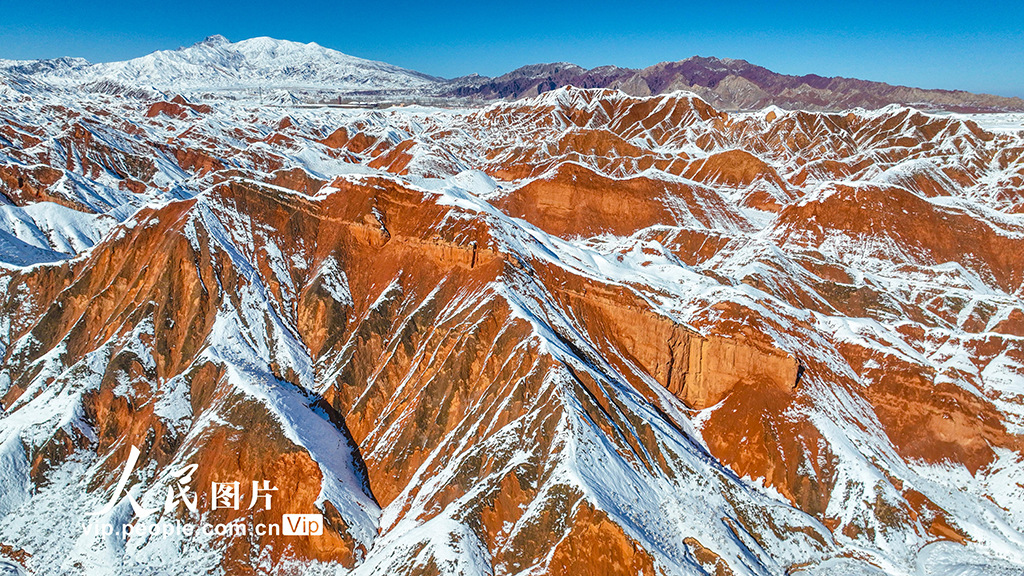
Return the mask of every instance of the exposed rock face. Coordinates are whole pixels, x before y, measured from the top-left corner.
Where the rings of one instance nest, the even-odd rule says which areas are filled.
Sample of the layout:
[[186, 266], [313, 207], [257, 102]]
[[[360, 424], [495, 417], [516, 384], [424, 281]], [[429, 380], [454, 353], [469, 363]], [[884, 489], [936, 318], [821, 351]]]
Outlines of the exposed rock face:
[[[766, 574], [828, 572], [914, 574], [943, 562], [972, 570], [1011, 573], [1023, 565], [1024, 283], [1023, 135], [902, 108], [847, 114], [769, 111], [731, 115], [692, 95], [638, 97], [611, 90], [562, 89], [473, 111], [269, 108], [242, 101], [201, 107], [181, 98], [138, 103], [96, 95], [0, 92], [0, 357], [0, 553], [37, 574], [175, 573], [246, 574]], [[265, 481], [275, 488], [272, 507], [213, 508], [212, 483]], [[254, 531], [289, 514], [322, 514], [323, 535], [302, 537]], [[676, 75], [748, 95], [747, 84], [686, 67], [665, 67], [651, 91], [667, 90]], [[155, 536], [143, 530], [175, 524], [244, 526], [245, 533]], [[167, 492], [190, 464], [197, 507], [164, 507]], [[116, 484], [133, 445], [140, 450], [129, 493], [152, 514], [139, 519]], [[110, 535], [83, 533], [84, 518], [118, 527]], [[113, 496], [113, 509], [88, 518]]]
[[[930, 110], [961, 112], [999, 112], [1024, 111], [1024, 99], [972, 93], [959, 90], [930, 90], [841, 77], [824, 77], [814, 74], [798, 76], [779, 74], [743, 60], [696, 56], [673, 62], [662, 62], [642, 69], [602, 66], [588, 70], [567, 62], [528, 65], [494, 78], [472, 75], [446, 80], [383, 63], [360, 59], [321, 46], [260, 37], [232, 43], [219, 34], [189, 47], [160, 51], [130, 61], [93, 64], [77, 58], [30, 61], [0, 61], [0, 84], [62, 90], [71, 87], [90, 92], [137, 99], [162, 99], [164, 94], [183, 94], [206, 99], [257, 99], [263, 105], [380, 100], [456, 105], [485, 100], [531, 98], [562, 87], [617, 89], [634, 96], [663, 95], [682, 90], [692, 92], [715, 107], [725, 110], [758, 110], [772, 104], [790, 110], [834, 111], [854, 108], [877, 109], [892, 104], [911, 105]], [[181, 114], [182, 110], [160, 102], [154, 112]]]
[[748, 329], [739, 334], [724, 336], [714, 334], [706, 337], [663, 316], [650, 312], [648, 304], [625, 292], [609, 292], [606, 287], [587, 282], [578, 277], [559, 276], [546, 282], [553, 286], [560, 305], [572, 311], [575, 317], [587, 319], [585, 326], [594, 341], [606, 340], [613, 344], [602, 352], [606, 355], [626, 355], [666, 389], [692, 408], [700, 410], [713, 406], [738, 387], [760, 385], [783, 391], [790, 391], [796, 387], [800, 370], [799, 361], [792, 355], [776, 349], [759, 334]]
[[199, 105], [193, 104], [184, 99], [181, 95], [177, 95], [171, 101], [161, 102], [157, 102], [150, 106], [145, 117], [152, 118], [161, 114], [181, 120], [187, 118], [190, 111], [201, 114], [210, 113], [213, 109], [207, 105]]
[[756, 110], [771, 105], [800, 110], [841, 110], [858, 107], [876, 109], [891, 104], [909, 104], [936, 110], [971, 112], [1024, 111], [1024, 100], [1014, 97], [1005, 97], [952, 90], [929, 90], [840, 77], [824, 77], [813, 74], [798, 76], [780, 74], [742, 60], [696, 56], [675, 62], [663, 62], [640, 70], [610, 66], [604, 66], [588, 70], [570, 63], [542, 64], [525, 66], [496, 78], [472, 76], [451, 80], [452, 87], [443, 93], [463, 97], [525, 99], [566, 85], [581, 88], [614, 88], [636, 96], [665, 94], [681, 90], [692, 91], [712, 105], [727, 110]]

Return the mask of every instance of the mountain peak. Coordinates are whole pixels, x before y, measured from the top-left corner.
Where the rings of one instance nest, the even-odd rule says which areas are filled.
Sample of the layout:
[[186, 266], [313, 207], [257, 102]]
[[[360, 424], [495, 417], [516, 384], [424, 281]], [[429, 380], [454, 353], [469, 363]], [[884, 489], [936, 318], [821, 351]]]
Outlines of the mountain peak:
[[496, 77], [470, 75], [447, 80], [389, 64], [355, 57], [313, 42], [305, 43], [262, 36], [233, 42], [217, 33], [191, 45], [174, 50], [162, 50], [132, 60], [91, 65], [82, 59], [22, 61], [0, 61], [0, 71], [65, 86], [90, 86], [92, 90], [150, 90], [195, 94], [243, 96], [258, 90], [277, 89], [288, 91], [303, 101], [318, 102], [354, 94], [375, 98], [445, 98], [478, 100], [531, 97], [563, 86], [613, 89], [640, 96], [689, 91], [722, 110], [758, 110], [772, 104], [787, 109], [817, 110], [876, 109], [891, 103], [910, 104], [927, 109], [966, 112], [1024, 111], [1024, 100], [946, 90], [924, 90], [855, 79], [807, 74], [799, 76], [777, 73], [747, 60], [696, 55], [682, 60], [664, 61], [639, 69], [606, 65], [588, 69], [569, 62], [539, 63], [523, 66]]
[[51, 72], [48, 67], [40, 71], [42, 78], [59, 84], [79, 86], [104, 82], [128, 86], [141, 86], [180, 94], [212, 91], [241, 91], [274, 88], [289, 90], [374, 91], [411, 90], [431, 85], [437, 79], [384, 63], [361, 59], [315, 44], [261, 37], [232, 42], [218, 33], [190, 46], [172, 50], [155, 52], [132, 60], [87, 66], [78, 66]]
[[222, 35], [218, 34], [214, 34], [195, 44], [194, 46], [198, 46], [217, 47], [232, 43], [227, 38]]

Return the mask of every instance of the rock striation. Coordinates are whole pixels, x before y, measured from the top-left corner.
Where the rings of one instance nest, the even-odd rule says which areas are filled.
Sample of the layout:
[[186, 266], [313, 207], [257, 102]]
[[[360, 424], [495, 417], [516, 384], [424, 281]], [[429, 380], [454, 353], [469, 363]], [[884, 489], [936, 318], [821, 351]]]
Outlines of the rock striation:
[[[268, 107], [255, 100], [195, 100], [184, 94], [140, 100], [94, 92], [57, 92], [21, 85], [0, 93], [0, 551], [34, 574], [231, 574], [626, 574], [939, 573], [949, 565], [962, 572], [1016, 573], [1024, 563], [1024, 397], [1024, 153], [1024, 134], [982, 116], [934, 115], [901, 106], [831, 113], [770, 109], [731, 114], [691, 92], [640, 96], [605, 88], [561, 88], [476, 109]], [[272, 507], [214, 507], [213, 483], [265, 481], [275, 488]], [[321, 514], [323, 535], [302, 537], [255, 531], [290, 514]], [[165, 506], [166, 496], [191, 465], [197, 507]], [[152, 513], [140, 518], [116, 485], [134, 446], [140, 451], [128, 493]], [[153, 535], [173, 524], [242, 526], [237, 532]], [[91, 523], [119, 527], [107, 535], [86, 530]]]

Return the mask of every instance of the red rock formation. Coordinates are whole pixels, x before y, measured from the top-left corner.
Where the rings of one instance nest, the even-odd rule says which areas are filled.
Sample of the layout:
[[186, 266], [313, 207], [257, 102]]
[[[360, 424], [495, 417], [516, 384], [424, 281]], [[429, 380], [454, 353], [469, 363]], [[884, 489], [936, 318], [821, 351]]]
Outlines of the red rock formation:
[[[972, 515], [977, 508], [1007, 524], [1014, 502], [986, 488], [1022, 450], [1014, 388], [1024, 357], [1020, 288], [1024, 273], [1014, 178], [1023, 157], [1010, 142], [970, 123], [898, 110], [881, 113], [728, 115], [691, 96], [644, 98], [573, 89], [466, 114], [333, 116], [325, 120], [297, 110], [232, 112], [192, 105], [182, 98], [125, 113], [140, 125], [127, 137], [109, 116], [53, 108], [54, 124], [39, 132], [5, 122], [0, 182], [13, 214], [47, 200], [83, 212], [128, 191], [147, 204], [74, 259], [0, 271], [0, 384], [7, 428], [24, 414], [42, 414], [19, 431], [30, 486], [28, 514], [66, 473], [98, 501], [110, 494], [131, 445], [141, 447], [149, 487], [185, 463], [199, 463], [195, 485], [266, 478], [280, 490], [273, 512], [210, 511], [203, 520], [255, 524], [288, 512], [322, 512], [328, 527], [318, 539], [226, 536], [211, 542], [216, 564], [230, 575], [282, 571], [290, 560], [405, 573], [439, 573], [470, 557], [495, 574], [652, 574], [661, 572], [772, 573], [855, 554], [894, 566], [913, 565], [907, 542], [1003, 542]], [[969, 490], [950, 489], [935, 473], [980, 478]], [[49, 556], [43, 545], [24, 559], [36, 572]], [[191, 120], [202, 114], [224, 115], [218, 129]], [[40, 242], [62, 230], [40, 217]], [[170, 141], [160, 114], [177, 116]], [[7, 555], [30, 549], [19, 540], [0, 550]]]

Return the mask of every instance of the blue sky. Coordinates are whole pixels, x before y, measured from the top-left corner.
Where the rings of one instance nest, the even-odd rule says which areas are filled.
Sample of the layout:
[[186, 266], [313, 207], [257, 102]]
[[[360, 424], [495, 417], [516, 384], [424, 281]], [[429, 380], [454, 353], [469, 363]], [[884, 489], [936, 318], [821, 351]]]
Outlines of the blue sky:
[[435, 3], [259, 0], [209, 3], [190, 0], [142, 2], [35, 0], [4, 0], [0, 8], [0, 58], [24, 59], [77, 55], [93, 61], [121, 60], [191, 44], [217, 32], [235, 41], [260, 35], [316, 43], [353, 55], [383, 61], [447, 78], [470, 73], [497, 75], [532, 62], [570, 61], [589, 67], [607, 64], [636, 67], [697, 55], [741, 58], [782, 73], [853, 77], [921, 87], [957, 89], [1024, 97], [1024, 3], [1001, 1], [948, 2], [944, 0], [878, 3], [841, 1], [740, 2], [735, 0], [662, 2], [593, 0], [569, 4], [529, 0], [493, 3], [445, 1]]

